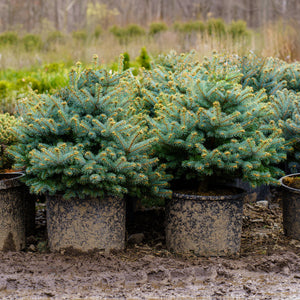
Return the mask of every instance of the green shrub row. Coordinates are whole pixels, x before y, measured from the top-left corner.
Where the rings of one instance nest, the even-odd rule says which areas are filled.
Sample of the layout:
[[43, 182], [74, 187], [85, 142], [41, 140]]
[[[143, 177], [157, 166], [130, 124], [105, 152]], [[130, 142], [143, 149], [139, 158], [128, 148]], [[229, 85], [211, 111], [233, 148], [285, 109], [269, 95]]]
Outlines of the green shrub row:
[[[226, 34], [230, 36], [234, 39], [240, 38], [249, 34], [246, 22], [240, 20], [227, 24], [221, 19], [210, 19], [206, 22], [199, 21], [181, 22], [177, 22], [169, 27], [164, 22], [155, 22], [150, 24], [148, 30], [136, 24], [130, 24], [124, 27], [117, 26], [115, 25], [109, 28], [109, 32], [115, 36], [122, 43], [127, 43], [130, 39], [148, 35], [153, 37], [168, 30], [174, 30], [180, 34], [205, 33], [211, 36], [224, 37]], [[65, 34], [60, 31], [53, 31], [48, 33], [45, 37], [37, 34], [28, 33], [22, 36], [13, 31], [2, 32], [0, 35], [0, 47], [15, 46], [22, 47], [24, 50], [29, 52], [35, 50], [50, 49], [54, 45], [63, 45], [67, 43], [70, 38], [77, 43], [84, 44], [93, 39], [98, 39], [105, 32], [100, 26], [96, 26], [93, 32], [85, 30], [80, 30], [72, 32], [71, 35]]]

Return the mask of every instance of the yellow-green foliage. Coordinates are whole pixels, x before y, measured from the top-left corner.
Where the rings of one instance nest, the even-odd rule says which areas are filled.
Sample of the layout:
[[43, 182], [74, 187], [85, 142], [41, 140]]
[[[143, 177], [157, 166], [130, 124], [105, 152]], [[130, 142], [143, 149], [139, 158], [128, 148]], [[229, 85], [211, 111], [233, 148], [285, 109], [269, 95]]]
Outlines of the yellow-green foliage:
[[130, 68], [130, 54], [129, 56], [128, 52], [124, 52], [123, 55], [124, 59], [123, 60], [123, 70], [126, 70]]
[[34, 78], [30, 77], [24, 77], [26, 78], [22, 78], [18, 79], [16, 85], [18, 89], [26, 89], [30, 86], [32, 90], [37, 90], [38, 92], [41, 88], [41, 82], [38, 80]]
[[57, 62], [44, 65], [37, 68], [16, 70], [12, 69], [8, 69], [0, 70], [0, 113], [8, 112], [14, 115], [16, 106], [19, 99], [25, 97], [32, 90], [41, 93], [47, 92], [52, 94], [58, 89], [67, 85], [69, 80], [68, 76], [69, 68], [64, 65], [66, 64]]
[[146, 69], [149, 70], [151, 69], [150, 58], [145, 47], [144, 46], [141, 50], [140, 56], [137, 59], [138, 63], [139, 62], [141, 66], [142, 67]]
[[19, 38], [17, 33], [16, 32], [8, 31], [9, 32], [4, 32], [0, 34], [0, 45], [3, 46], [7, 46], [16, 45], [18, 42]]
[[16, 142], [16, 136], [14, 132], [12, 130], [13, 127], [19, 123], [19, 120], [13, 116], [6, 113], [4, 114], [0, 114], [0, 168], [4, 169], [11, 168], [13, 162], [7, 151], [7, 148], [12, 145]]
[[120, 44], [127, 44], [130, 40], [135, 39], [144, 35], [145, 35], [145, 29], [140, 26], [136, 24], [130, 24], [125, 27], [120, 27], [115, 25], [110, 28], [109, 31], [119, 40]]
[[145, 34], [145, 30], [140, 26], [136, 24], [130, 24], [125, 28], [128, 36], [131, 37], [136, 37], [141, 36]]
[[101, 26], [99, 25], [97, 25], [94, 30], [94, 36], [97, 40], [103, 33], [103, 30]]
[[66, 36], [61, 32], [57, 30], [58, 31], [53, 31], [48, 34], [46, 39], [46, 43], [48, 47], [49, 46], [52, 44], [64, 44], [66, 41]]
[[249, 34], [249, 32], [247, 28], [247, 24], [246, 22], [242, 20], [237, 20], [239, 21], [235, 21], [231, 22], [230, 26], [229, 27], [228, 32], [232, 37], [233, 39], [237, 39], [242, 37], [244, 36], [248, 36]]
[[150, 24], [149, 33], [151, 35], [155, 35], [167, 30], [168, 29], [167, 25], [163, 22], [155, 22]]
[[174, 26], [175, 31], [188, 34], [189, 33], [195, 32], [199, 32], [204, 33], [206, 29], [206, 24], [201, 21], [189, 21], [191, 22], [181, 23], [175, 23]]
[[35, 34], [27, 34], [22, 38], [22, 42], [24, 47], [27, 52], [30, 52], [34, 50], [41, 50], [43, 45], [43, 44], [42, 40], [40, 36]]
[[4, 80], [0, 80], [0, 99], [6, 97], [6, 95], [7, 95], [10, 83], [8, 81]]
[[216, 19], [212, 18], [213, 19], [209, 19], [207, 23], [207, 30], [209, 35], [214, 35], [219, 38], [223, 37], [225, 35], [226, 31], [226, 27], [225, 22], [221, 19], [220, 18]]
[[80, 31], [74, 31], [72, 34], [73, 39], [77, 41], [78, 42], [86, 42], [88, 38], [87, 32], [83, 30], [78, 30]]

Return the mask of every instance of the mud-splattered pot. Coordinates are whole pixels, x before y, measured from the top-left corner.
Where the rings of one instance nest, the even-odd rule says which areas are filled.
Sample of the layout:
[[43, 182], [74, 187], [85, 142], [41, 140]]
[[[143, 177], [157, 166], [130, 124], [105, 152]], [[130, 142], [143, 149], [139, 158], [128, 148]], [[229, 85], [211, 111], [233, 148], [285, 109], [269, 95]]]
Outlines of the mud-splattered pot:
[[235, 195], [221, 196], [207, 196], [189, 195], [174, 193], [172, 199], [166, 202], [166, 243], [169, 250], [176, 253], [187, 253], [191, 252], [200, 256], [220, 256], [237, 255], [240, 250], [242, 224], [244, 191], [241, 190], [239, 194]]
[[285, 183], [286, 179], [294, 177], [300, 177], [300, 173], [293, 174], [287, 175], [279, 179], [281, 185], [281, 189], [280, 196], [282, 200], [283, 216], [283, 226], [285, 234], [286, 235], [294, 239], [300, 240], [300, 189], [290, 187]]
[[96, 249], [108, 251], [112, 249], [118, 250], [125, 248], [125, 200], [118, 197], [90, 198], [80, 199], [75, 198], [69, 199], [64, 199], [61, 194], [52, 196], [46, 195], [48, 241], [51, 251], [57, 251], [71, 247], [76, 250], [87, 251]]
[[17, 251], [22, 250], [25, 246], [25, 235], [26, 231], [25, 226], [25, 209], [26, 207], [24, 199], [24, 185], [19, 179], [24, 176], [24, 174], [15, 172], [15, 173], [0, 174], [0, 251]]

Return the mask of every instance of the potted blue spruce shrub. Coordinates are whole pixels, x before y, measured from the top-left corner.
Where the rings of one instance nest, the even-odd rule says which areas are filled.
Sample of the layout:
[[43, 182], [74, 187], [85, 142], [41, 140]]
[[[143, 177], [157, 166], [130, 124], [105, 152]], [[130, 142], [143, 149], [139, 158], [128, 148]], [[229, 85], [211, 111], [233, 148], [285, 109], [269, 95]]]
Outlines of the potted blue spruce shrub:
[[[185, 55], [177, 55], [175, 51], [171, 51], [168, 55], [159, 55], [157, 59], [151, 62], [151, 70], [143, 69], [138, 76], [129, 76], [126, 81], [122, 81], [123, 89], [126, 93], [126, 98], [130, 105], [129, 109], [125, 110], [127, 116], [134, 115], [134, 119], [138, 120], [139, 124], [150, 126], [148, 116], [152, 117], [155, 116], [155, 106], [159, 100], [159, 94], [162, 89], [164, 92], [173, 93], [168, 83], [168, 79], [165, 75], [166, 72], [171, 72], [177, 74], [173, 76], [180, 77], [181, 71], [191, 70], [198, 65], [194, 51]], [[128, 206], [127, 212], [131, 218], [133, 215], [133, 211], [142, 204], [142, 205], [147, 207], [152, 206], [161, 206], [165, 204], [165, 199], [154, 197], [150, 202], [148, 197], [145, 202], [141, 196], [143, 195], [130, 195], [126, 198]], [[180, 83], [178, 82], [178, 88], [180, 91]]]
[[20, 179], [24, 176], [23, 172], [12, 169], [13, 159], [9, 153], [9, 149], [17, 140], [12, 128], [21, 122], [14, 115], [4, 114], [0, 114], [0, 233], [0, 250], [7, 251], [17, 251], [25, 248], [26, 240], [26, 235], [31, 234], [34, 229], [35, 213], [35, 203], [33, 197], [30, 196], [27, 188]]
[[130, 194], [164, 197], [169, 195], [167, 179], [163, 165], [158, 165], [158, 159], [153, 156], [152, 146], [156, 139], [147, 133], [147, 128], [136, 118], [130, 109], [131, 103], [125, 83], [133, 79], [130, 71], [122, 72], [122, 63], [119, 72], [114, 73], [98, 67], [84, 70], [78, 69], [70, 72], [70, 85], [53, 96], [32, 94], [31, 98], [23, 101], [23, 125], [15, 129], [18, 135], [18, 143], [12, 151], [16, 160], [16, 167], [26, 168], [25, 183], [31, 187], [32, 193], [46, 193], [47, 225], [50, 250], [55, 251], [70, 247], [83, 251], [95, 249], [123, 249], [125, 245], [125, 204], [124, 195]]
[[264, 89], [268, 96], [274, 95], [278, 90], [282, 90], [287, 86], [289, 77], [287, 70], [288, 64], [280, 59], [271, 57], [259, 57], [251, 53], [248, 56], [238, 57], [231, 62], [235, 64], [236, 63], [242, 74], [240, 81], [243, 87], [251, 86], [255, 92]]
[[[248, 55], [239, 57], [240, 56], [235, 56], [231, 63], [237, 65], [243, 75], [241, 77], [240, 82], [243, 87], [249, 86], [252, 87], [254, 92], [257, 92], [263, 89], [265, 92], [268, 98], [286, 87], [288, 80], [286, 72], [288, 64], [280, 59], [271, 57], [260, 57], [250, 52]], [[258, 200], [271, 198], [272, 197], [269, 185], [260, 185], [254, 188], [253, 188], [246, 182], [237, 179], [237, 186], [241, 186], [247, 190], [247, 198], [245, 198], [247, 202], [252, 202]]]
[[[141, 116], [140, 118], [149, 126], [149, 120], [148, 115], [151, 118], [156, 116], [156, 104], [160, 101], [161, 91], [165, 94], [172, 95], [175, 91], [184, 94], [186, 91], [186, 84], [183, 79], [182, 73], [188, 72], [192, 73], [199, 68], [199, 61], [197, 61], [196, 52], [192, 50], [190, 53], [178, 55], [175, 51], [171, 51], [168, 55], [159, 55], [152, 63], [151, 70], [143, 70], [138, 81], [136, 77], [131, 83], [135, 92], [134, 96], [136, 101], [133, 101], [132, 109]], [[169, 79], [169, 78], [171, 73], [173, 81], [171, 85]]]
[[167, 200], [166, 225], [166, 241], [168, 249], [178, 253], [193, 252], [199, 255], [209, 256], [238, 254], [240, 250], [243, 204], [244, 192], [231, 186], [237, 177], [253, 185], [276, 183], [281, 170], [274, 166], [285, 158], [282, 134], [273, 121], [267, 123], [265, 119], [270, 110], [266, 94], [262, 89], [254, 93], [252, 88], [239, 84], [242, 76], [237, 67], [227, 57], [215, 55], [211, 58], [204, 59], [203, 63], [185, 71], [175, 72], [166, 72], [162, 78], [166, 78], [169, 87], [166, 92], [162, 88], [155, 109], [155, 116], [149, 119], [153, 132], [159, 140], [156, 146], [156, 152], [161, 161], [167, 165], [166, 171], [174, 177], [170, 184], [174, 194], [171, 200]]
[[300, 64], [299, 62], [295, 62], [293, 63], [289, 63], [285, 69], [284, 78], [287, 84], [286, 83], [286, 88], [290, 90], [292, 90], [296, 92], [300, 92]]
[[278, 91], [270, 100], [273, 110], [273, 118], [281, 129], [282, 129], [285, 140], [284, 146], [287, 153], [287, 158], [283, 165], [282, 163], [280, 166], [286, 175], [280, 178], [281, 189], [280, 196], [282, 200], [283, 216], [283, 227], [286, 235], [296, 239], [300, 240], [300, 217], [299, 213], [300, 209], [300, 163], [299, 165], [300, 157], [300, 95], [292, 89], [285, 89], [282, 91]]

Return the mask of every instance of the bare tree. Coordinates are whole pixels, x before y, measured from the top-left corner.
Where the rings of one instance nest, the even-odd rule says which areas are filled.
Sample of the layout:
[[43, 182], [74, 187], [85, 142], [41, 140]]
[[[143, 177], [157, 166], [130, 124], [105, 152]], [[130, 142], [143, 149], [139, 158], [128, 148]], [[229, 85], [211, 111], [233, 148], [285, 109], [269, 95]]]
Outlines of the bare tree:
[[[110, 15], [106, 19], [110, 25], [116, 24], [122, 26], [131, 23], [136, 23], [145, 26], [154, 21], [164, 21], [170, 24], [176, 21], [184, 21], [200, 19], [205, 20], [210, 17], [223, 18], [227, 23], [233, 20], [244, 19], [250, 27], [258, 27], [268, 22], [281, 18], [284, 20], [293, 20], [298, 21], [298, 17], [300, 12], [300, 0], [209, 0], [125, 0], [21, 0], [0, 0], [0, 31], [18, 28], [22, 28], [28, 31], [38, 31], [41, 27], [42, 21], [47, 20], [58, 30], [71, 31], [86, 27], [87, 23], [87, 11], [89, 3], [94, 5], [98, 4], [102, 7], [106, 9], [102, 14], [108, 13]], [[117, 13], [111, 14], [112, 11]]]

